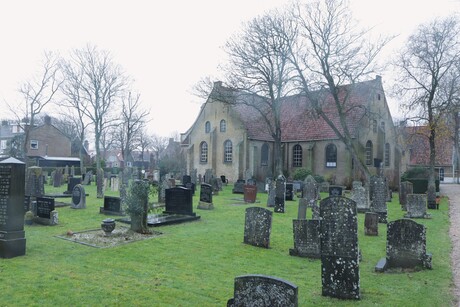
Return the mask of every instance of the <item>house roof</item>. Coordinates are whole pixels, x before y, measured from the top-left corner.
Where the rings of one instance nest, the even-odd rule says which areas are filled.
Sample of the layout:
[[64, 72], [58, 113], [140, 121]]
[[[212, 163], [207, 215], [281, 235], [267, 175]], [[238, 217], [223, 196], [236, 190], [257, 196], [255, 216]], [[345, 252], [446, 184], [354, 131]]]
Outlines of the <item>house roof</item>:
[[[410, 158], [409, 165], [418, 165], [422, 166], [429, 165], [430, 151], [428, 135], [429, 135], [429, 127], [425, 125], [423, 126], [413, 126], [405, 127], [403, 131], [406, 145], [409, 150]], [[453, 146], [453, 142], [449, 132], [441, 127], [441, 128], [436, 135], [435, 146], [436, 153], [435, 162], [436, 166], [447, 165], [452, 165]]]
[[[305, 95], [295, 95], [282, 98], [281, 103], [281, 120], [282, 142], [305, 141], [309, 141], [329, 139], [337, 139], [336, 133], [324, 119], [315, 114], [312, 101]], [[233, 110], [243, 123], [250, 139], [273, 141], [269, 127], [263, 118], [260, 112], [252, 106], [255, 102], [261, 109], [265, 108], [265, 113], [268, 118], [272, 117], [271, 110], [264, 102], [264, 98], [253, 94], [247, 94], [226, 88], [217, 97], [225, 97], [222, 100], [230, 101]], [[340, 87], [339, 94], [341, 101], [345, 101], [345, 105], [341, 106], [347, 111], [346, 122], [352, 137], [356, 136], [357, 129], [360, 119], [364, 116], [367, 105], [376, 89], [382, 89], [381, 78]], [[328, 92], [324, 91], [318, 91], [310, 95], [313, 96], [324, 105], [323, 109], [328, 118], [334, 123], [336, 127], [340, 127], [340, 120], [332, 95]], [[344, 131], [340, 128], [339, 131]]]

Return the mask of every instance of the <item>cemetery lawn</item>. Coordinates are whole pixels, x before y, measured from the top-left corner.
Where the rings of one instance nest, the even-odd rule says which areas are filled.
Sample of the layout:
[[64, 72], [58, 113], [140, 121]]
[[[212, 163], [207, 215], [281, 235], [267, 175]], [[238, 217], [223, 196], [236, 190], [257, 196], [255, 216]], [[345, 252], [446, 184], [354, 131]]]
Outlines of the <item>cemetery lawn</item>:
[[[257, 193], [257, 204], [243, 204], [243, 194], [231, 194], [231, 184], [213, 198], [214, 210], [198, 210], [199, 188], [194, 198], [194, 212], [201, 216], [200, 220], [183, 224], [157, 227], [152, 229], [161, 232], [160, 236], [107, 248], [96, 248], [56, 238], [70, 230], [74, 232], [100, 228], [101, 221], [109, 216], [99, 214], [99, 207], [103, 206], [103, 200], [96, 197], [95, 185], [85, 187], [87, 194], [87, 209], [72, 209], [68, 206], [57, 208], [59, 215], [59, 226], [26, 225], [26, 255], [10, 259], [0, 259], [1, 306], [226, 306], [227, 300], [233, 296], [233, 283], [236, 276], [248, 274], [270, 275], [290, 281], [298, 286], [299, 306], [453, 306], [455, 302], [451, 291], [453, 284], [451, 271], [448, 204], [447, 199], [442, 199], [439, 210], [428, 210], [433, 219], [415, 220], [427, 226], [427, 251], [433, 254], [433, 270], [407, 271], [395, 271], [388, 273], [374, 273], [374, 267], [381, 257], [385, 257], [386, 237], [386, 224], [379, 224], [379, 237], [364, 236], [364, 213], [358, 216], [359, 245], [362, 252], [360, 267], [361, 301], [345, 301], [321, 296], [321, 261], [289, 256], [289, 249], [293, 247], [292, 220], [297, 217], [298, 200], [286, 201], [286, 213], [273, 215], [273, 221], [270, 248], [265, 249], [243, 244], [245, 209], [251, 205], [266, 207], [267, 194]], [[398, 201], [398, 195], [394, 194], [392, 203], [388, 203], [388, 221], [404, 217]], [[47, 193], [63, 192], [65, 186], [58, 189], [46, 186]], [[117, 196], [116, 192], [107, 191], [106, 195]]]

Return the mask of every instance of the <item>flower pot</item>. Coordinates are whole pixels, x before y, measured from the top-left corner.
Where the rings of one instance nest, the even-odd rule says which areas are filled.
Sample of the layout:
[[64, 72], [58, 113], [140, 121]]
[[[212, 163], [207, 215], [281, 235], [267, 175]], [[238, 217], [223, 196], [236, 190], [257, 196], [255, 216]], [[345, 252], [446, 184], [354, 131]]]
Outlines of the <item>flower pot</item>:
[[109, 236], [115, 228], [116, 224], [114, 219], [110, 218], [106, 218], [108, 219], [104, 219], [101, 224], [101, 227], [104, 232], [106, 236]]

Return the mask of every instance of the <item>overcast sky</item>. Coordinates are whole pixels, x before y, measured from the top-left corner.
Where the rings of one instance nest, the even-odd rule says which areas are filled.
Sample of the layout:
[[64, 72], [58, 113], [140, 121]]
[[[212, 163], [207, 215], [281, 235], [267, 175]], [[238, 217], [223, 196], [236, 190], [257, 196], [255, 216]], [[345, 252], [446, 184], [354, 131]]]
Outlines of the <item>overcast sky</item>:
[[[18, 104], [23, 103], [17, 90], [21, 84], [37, 72], [45, 51], [54, 51], [64, 55], [70, 50], [83, 47], [88, 43], [110, 52], [114, 61], [122, 67], [128, 75], [135, 79], [133, 88], [139, 92], [145, 105], [151, 108], [149, 131], [164, 136], [184, 132], [191, 126], [198, 114], [200, 106], [204, 101], [191, 94], [193, 85], [206, 75], [219, 76], [218, 65], [225, 59], [222, 47], [230, 36], [241, 28], [242, 23], [268, 10], [288, 4], [288, 0], [187, 0], [165, 1], [137, 0], [85, 0], [73, 1], [53, 0], [1, 1], [0, 8], [0, 31], [1, 35], [0, 64], [0, 118], [9, 117], [5, 103]], [[388, 47], [385, 53], [389, 55], [400, 46], [417, 25], [430, 20], [436, 16], [443, 16], [460, 11], [460, 2], [455, 0], [351, 0], [354, 17], [362, 22], [363, 26], [375, 26], [376, 33], [400, 35]], [[390, 107], [394, 117], [398, 114], [397, 103], [390, 98]], [[382, 73], [387, 95], [391, 85]]]

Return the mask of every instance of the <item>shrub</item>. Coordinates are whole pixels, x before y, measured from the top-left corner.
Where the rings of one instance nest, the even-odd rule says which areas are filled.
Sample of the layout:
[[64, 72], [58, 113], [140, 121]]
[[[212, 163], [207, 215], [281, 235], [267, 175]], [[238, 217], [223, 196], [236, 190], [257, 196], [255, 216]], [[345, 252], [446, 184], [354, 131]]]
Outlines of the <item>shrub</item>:
[[293, 179], [295, 180], [299, 180], [303, 181], [308, 175], [312, 175], [312, 171], [306, 168], [299, 168], [297, 169], [296, 169], [293, 175]]

